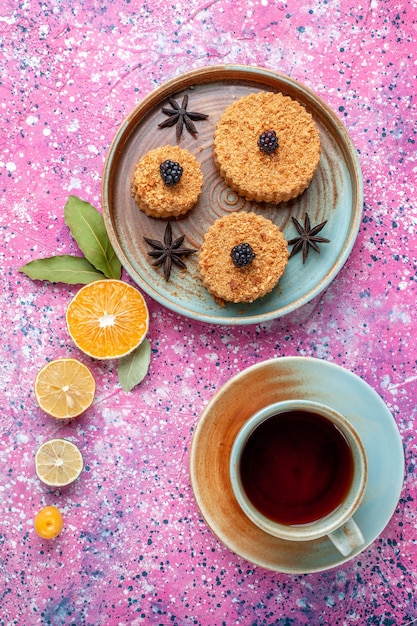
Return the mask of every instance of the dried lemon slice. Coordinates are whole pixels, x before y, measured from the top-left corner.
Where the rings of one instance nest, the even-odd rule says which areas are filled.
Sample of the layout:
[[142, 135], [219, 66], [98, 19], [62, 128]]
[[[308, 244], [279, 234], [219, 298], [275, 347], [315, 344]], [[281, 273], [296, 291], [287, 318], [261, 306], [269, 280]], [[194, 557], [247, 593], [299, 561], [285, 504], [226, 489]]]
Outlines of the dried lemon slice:
[[80, 450], [75, 444], [67, 440], [55, 438], [45, 442], [38, 449], [35, 456], [35, 467], [38, 478], [44, 483], [49, 486], [58, 487], [62, 487], [70, 484], [78, 478], [83, 468], [83, 458]]
[[36, 399], [41, 409], [53, 417], [60, 419], [65, 419], [77, 417], [92, 405], [95, 393], [95, 379], [87, 366], [75, 359], [69, 358], [62, 358], [47, 363], [38, 373], [35, 380], [34, 388]]
[[103, 279], [86, 285], [79, 290], [68, 305], [66, 316], [68, 331], [72, 339], [79, 349], [91, 357], [98, 359], [116, 359], [128, 354], [138, 347], [145, 337], [148, 330], [149, 320], [149, 315], [146, 303], [141, 293], [136, 289], [123, 281], [112, 279]]

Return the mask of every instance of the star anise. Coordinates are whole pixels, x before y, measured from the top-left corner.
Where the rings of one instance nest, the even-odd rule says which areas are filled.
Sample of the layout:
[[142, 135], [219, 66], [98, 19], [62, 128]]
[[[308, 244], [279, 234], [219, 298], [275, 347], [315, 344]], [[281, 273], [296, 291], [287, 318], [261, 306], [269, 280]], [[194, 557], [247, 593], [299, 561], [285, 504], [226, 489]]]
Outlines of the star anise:
[[163, 128], [172, 126], [176, 123], [176, 137], [178, 141], [181, 137], [184, 125], [191, 134], [198, 134], [198, 132], [193, 121], [198, 121], [207, 119], [209, 117], [207, 114], [187, 111], [188, 101], [188, 95], [184, 95], [181, 106], [172, 97], [168, 98], [168, 101], [172, 108], [163, 106], [162, 111], [169, 117], [158, 125], [159, 128]]
[[155, 262], [151, 262], [153, 266], [159, 266], [163, 264], [164, 273], [164, 277], [167, 282], [169, 280], [173, 263], [182, 269], [186, 269], [186, 266], [181, 257], [195, 253], [198, 250], [181, 247], [185, 237], [184, 234], [173, 241], [171, 224], [168, 221], [165, 231], [163, 241], [154, 240], [144, 236], [145, 241], [154, 249], [148, 252], [148, 256], [155, 258]]
[[289, 257], [290, 258], [301, 250], [302, 250], [303, 260], [303, 265], [307, 258], [310, 247], [318, 253], [321, 253], [317, 243], [327, 243], [331, 240], [316, 235], [320, 232], [327, 222], [327, 220], [312, 228], [311, 227], [310, 218], [306, 212], [304, 222], [304, 228], [297, 219], [292, 216], [292, 220], [300, 236], [287, 241], [289, 245], [294, 245]]

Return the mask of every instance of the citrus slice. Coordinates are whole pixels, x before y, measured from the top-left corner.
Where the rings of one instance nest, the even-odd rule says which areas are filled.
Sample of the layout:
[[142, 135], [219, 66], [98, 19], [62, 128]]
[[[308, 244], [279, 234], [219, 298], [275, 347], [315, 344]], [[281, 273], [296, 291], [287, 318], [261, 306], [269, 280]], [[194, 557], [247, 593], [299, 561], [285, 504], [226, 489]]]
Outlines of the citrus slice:
[[70, 484], [78, 478], [83, 468], [83, 458], [80, 450], [75, 444], [65, 439], [58, 439], [49, 440], [42, 444], [38, 449], [35, 455], [35, 468], [38, 478], [44, 483], [49, 486], [58, 487], [62, 487]]
[[149, 315], [145, 300], [139, 291], [125, 282], [114, 279], [103, 279], [86, 285], [80, 289], [70, 302], [67, 308], [66, 317], [69, 334], [78, 348], [91, 357], [98, 359], [110, 359], [122, 357], [128, 354], [138, 347], [145, 337], [148, 330], [149, 320]]
[[95, 393], [95, 379], [87, 366], [75, 359], [69, 358], [62, 358], [47, 363], [38, 373], [35, 380], [34, 388], [36, 399], [41, 409], [53, 417], [60, 419], [65, 419], [77, 417], [92, 405]]

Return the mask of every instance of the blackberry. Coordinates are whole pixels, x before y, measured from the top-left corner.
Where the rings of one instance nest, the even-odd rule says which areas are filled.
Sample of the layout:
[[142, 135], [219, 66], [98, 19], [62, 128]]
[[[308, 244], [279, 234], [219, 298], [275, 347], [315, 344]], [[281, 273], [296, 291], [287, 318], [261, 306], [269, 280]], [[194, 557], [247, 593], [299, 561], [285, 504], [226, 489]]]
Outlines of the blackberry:
[[279, 145], [278, 139], [275, 130], [267, 130], [261, 134], [259, 138], [257, 143], [261, 151], [270, 154], [274, 153], [278, 149]]
[[170, 160], [166, 160], [160, 164], [160, 170], [161, 176], [165, 185], [170, 186], [177, 184], [180, 180], [183, 172], [183, 168], [181, 166], [178, 162], [174, 162]]
[[231, 251], [231, 255], [234, 265], [239, 268], [250, 265], [255, 257], [256, 256], [252, 248], [249, 243], [242, 243], [233, 247]]

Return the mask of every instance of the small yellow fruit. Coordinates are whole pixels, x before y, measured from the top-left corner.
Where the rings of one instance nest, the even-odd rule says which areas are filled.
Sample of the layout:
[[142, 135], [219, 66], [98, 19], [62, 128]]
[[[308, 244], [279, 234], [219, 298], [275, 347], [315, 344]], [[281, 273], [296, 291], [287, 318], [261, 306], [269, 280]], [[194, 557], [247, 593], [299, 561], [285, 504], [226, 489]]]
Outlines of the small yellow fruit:
[[46, 539], [53, 539], [59, 535], [63, 527], [63, 518], [61, 512], [54, 506], [46, 506], [37, 513], [34, 519], [34, 527], [39, 536]]

